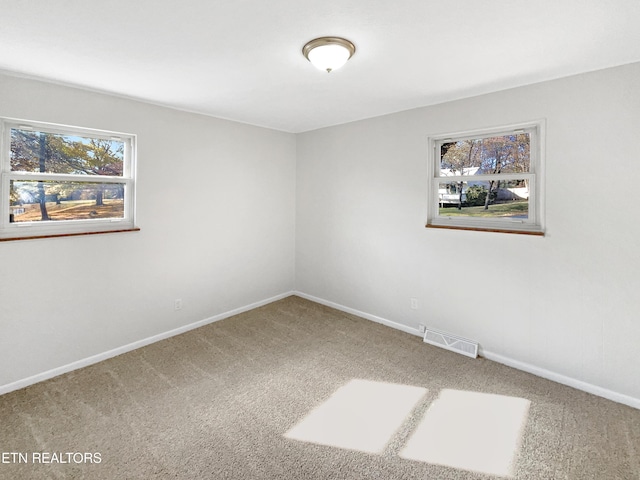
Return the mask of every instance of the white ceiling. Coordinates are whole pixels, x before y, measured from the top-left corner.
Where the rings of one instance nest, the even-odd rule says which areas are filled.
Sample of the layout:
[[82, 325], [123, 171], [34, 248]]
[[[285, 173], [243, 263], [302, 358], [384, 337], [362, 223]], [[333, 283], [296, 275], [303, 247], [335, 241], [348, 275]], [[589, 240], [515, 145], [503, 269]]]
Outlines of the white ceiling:
[[[62, 0], [30, 1], [0, 0], [0, 70], [130, 97], [185, 110], [291, 132], [300, 132], [555, 78], [640, 61], [640, 0], [314, 0]], [[312, 38], [328, 35], [346, 37], [356, 45], [356, 55], [340, 70], [327, 74], [317, 70], [301, 55], [301, 47]]]

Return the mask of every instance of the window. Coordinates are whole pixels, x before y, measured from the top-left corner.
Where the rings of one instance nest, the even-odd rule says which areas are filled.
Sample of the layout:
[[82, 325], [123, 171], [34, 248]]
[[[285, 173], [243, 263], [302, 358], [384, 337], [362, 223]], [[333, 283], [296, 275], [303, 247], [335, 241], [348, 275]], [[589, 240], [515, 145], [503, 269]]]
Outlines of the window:
[[0, 239], [92, 233], [134, 229], [135, 135], [32, 122], [1, 119], [2, 127], [2, 144], [0, 197]]
[[497, 231], [513, 233], [543, 234], [543, 196], [542, 160], [543, 122], [536, 122], [492, 129], [434, 136], [429, 138], [429, 167], [430, 171], [428, 227], [452, 228], [476, 230]]

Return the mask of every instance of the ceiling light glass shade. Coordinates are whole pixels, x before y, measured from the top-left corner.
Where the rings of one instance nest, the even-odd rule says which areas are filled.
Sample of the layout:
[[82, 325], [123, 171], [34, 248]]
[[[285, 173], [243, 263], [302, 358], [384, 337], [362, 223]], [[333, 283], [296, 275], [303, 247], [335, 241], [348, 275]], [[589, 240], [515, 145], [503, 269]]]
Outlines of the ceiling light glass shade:
[[337, 37], [321, 37], [308, 42], [303, 48], [303, 54], [314, 66], [320, 70], [330, 72], [339, 68], [344, 65], [355, 52], [355, 48], [354, 44], [345, 39]]

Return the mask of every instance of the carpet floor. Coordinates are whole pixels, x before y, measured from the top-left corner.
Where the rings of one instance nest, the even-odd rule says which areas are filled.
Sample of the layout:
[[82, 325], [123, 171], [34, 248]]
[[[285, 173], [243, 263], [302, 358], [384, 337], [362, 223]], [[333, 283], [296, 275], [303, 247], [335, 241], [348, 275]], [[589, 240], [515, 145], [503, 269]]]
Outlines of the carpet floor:
[[196, 479], [594, 479], [640, 479], [640, 411], [481, 358], [472, 359], [424, 344], [419, 338], [294, 296], [0, 397], [0, 479], [140, 479], [163, 478]]

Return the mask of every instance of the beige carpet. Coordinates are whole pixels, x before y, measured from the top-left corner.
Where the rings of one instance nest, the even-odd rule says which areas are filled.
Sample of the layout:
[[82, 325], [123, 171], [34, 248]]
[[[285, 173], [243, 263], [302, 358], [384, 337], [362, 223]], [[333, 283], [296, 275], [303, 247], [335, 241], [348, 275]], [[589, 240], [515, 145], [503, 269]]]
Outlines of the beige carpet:
[[[487, 478], [550, 479], [640, 479], [640, 411], [482, 359], [474, 360], [424, 344], [419, 338], [293, 296], [280, 301], [60, 377], [0, 397], [0, 460], [0, 479], [75, 478], [100, 479], [197, 478], [224, 479], [466, 479]], [[65, 453], [99, 453], [100, 463], [77, 463]], [[53, 455], [56, 451], [66, 463], [41, 463], [42, 456], [33, 461], [33, 453]], [[11, 452], [28, 454], [27, 464], [6, 455]]]

